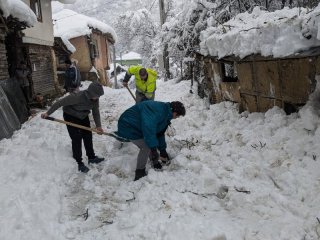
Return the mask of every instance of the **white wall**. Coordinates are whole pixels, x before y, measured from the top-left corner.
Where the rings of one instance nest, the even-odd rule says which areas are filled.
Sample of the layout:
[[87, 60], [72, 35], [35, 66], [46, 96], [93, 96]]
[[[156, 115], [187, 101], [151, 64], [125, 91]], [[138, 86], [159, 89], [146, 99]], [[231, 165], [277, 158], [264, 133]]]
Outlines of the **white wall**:
[[[23, 38], [23, 42], [26, 43], [32, 43], [36, 44], [43, 45], [53, 46], [54, 41], [53, 28], [52, 17], [51, 0], [40, 0], [41, 2], [42, 18], [42, 22], [37, 22], [37, 23], [34, 27], [25, 29], [24, 31], [25, 35]], [[24, 2], [29, 6], [30, 6], [30, 0], [21, 0]]]

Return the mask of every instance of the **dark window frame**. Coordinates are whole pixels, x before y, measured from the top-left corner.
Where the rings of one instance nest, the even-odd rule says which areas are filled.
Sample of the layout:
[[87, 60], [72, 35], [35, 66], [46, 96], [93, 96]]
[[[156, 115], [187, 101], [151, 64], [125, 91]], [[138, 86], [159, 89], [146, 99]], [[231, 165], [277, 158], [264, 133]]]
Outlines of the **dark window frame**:
[[100, 54], [99, 55], [98, 41], [95, 39], [91, 39], [89, 43], [90, 47], [90, 55], [92, 59], [97, 58], [99, 58]]
[[220, 63], [222, 78], [222, 82], [238, 82], [239, 79], [238, 78], [236, 64], [235, 62], [222, 62]]
[[43, 19], [42, 14], [41, 4], [40, 0], [30, 0], [30, 7], [37, 17], [37, 20], [40, 22], [42, 22]]
[[61, 65], [65, 64], [65, 59], [66, 61], [67, 57], [62, 55], [60, 55], [56, 58], [58, 59], [58, 64]]

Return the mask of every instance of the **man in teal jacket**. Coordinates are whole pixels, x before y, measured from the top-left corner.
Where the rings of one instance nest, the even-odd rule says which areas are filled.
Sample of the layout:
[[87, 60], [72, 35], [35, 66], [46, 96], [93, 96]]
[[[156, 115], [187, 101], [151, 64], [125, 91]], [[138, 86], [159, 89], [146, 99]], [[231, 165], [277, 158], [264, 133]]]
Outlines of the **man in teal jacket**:
[[117, 135], [124, 138], [129, 139], [137, 146], [140, 148], [137, 160], [137, 164], [134, 181], [147, 175], [145, 169], [149, 155], [154, 168], [161, 170], [162, 166], [159, 161], [159, 155], [156, 149], [160, 149], [160, 157], [168, 159], [168, 155], [166, 151], [165, 131], [170, 124], [171, 120], [185, 115], [185, 107], [181, 102], [177, 101], [169, 103], [154, 101], [144, 101], [129, 108], [119, 117]]

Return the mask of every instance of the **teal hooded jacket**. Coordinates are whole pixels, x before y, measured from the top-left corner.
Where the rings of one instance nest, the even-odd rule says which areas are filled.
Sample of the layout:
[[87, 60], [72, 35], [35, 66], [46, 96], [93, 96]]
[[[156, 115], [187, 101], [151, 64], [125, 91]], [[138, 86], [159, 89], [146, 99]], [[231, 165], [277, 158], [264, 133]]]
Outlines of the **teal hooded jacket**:
[[165, 134], [164, 134], [173, 117], [172, 110], [169, 103], [154, 101], [144, 101], [133, 106], [126, 110], [120, 117], [118, 123], [118, 128], [117, 135], [124, 138], [132, 140], [143, 139], [149, 148], [157, 148], [160, 150], [166, 149]]

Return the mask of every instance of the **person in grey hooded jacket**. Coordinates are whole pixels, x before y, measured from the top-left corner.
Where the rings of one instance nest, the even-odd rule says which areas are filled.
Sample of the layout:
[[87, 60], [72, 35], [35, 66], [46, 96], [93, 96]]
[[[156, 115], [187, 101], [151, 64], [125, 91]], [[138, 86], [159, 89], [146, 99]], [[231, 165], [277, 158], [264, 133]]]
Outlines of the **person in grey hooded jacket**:
[[[89, 86], [87, 90], [81, 91], [77, 93], [71, 94], [55, 102], [47, 112], [40, 115], [43, 118], [47, 118], [51, 114], [61, 107], [63, 107], [63, 112], [64, 120], [70, 122], [88, 127], [90, 127], [90, 122], [88, 116], [92, 110], [93, 119], [96, 125], [96, 129], [102, 134], [104, 130], [101, 128], [101, 124], [99, 108], [99, 97], [104, 94], [103, 88], [101, 84], [97, 82], [92, 82]], [[78, 170], [85, 173], [89, 171], [89, 169], [82, 161], [82, 140], [83, 140], [86, 152], [88, 159], [88, 163], [98, 163], [104, 160], [104, 158], [97, 157], [94, 152], [92, 140], [92, 132], [67, 125], [67, 129], [70, 137], [72, 141], [72, 146], [73, 158], [77, 161], [78, 165]]]

